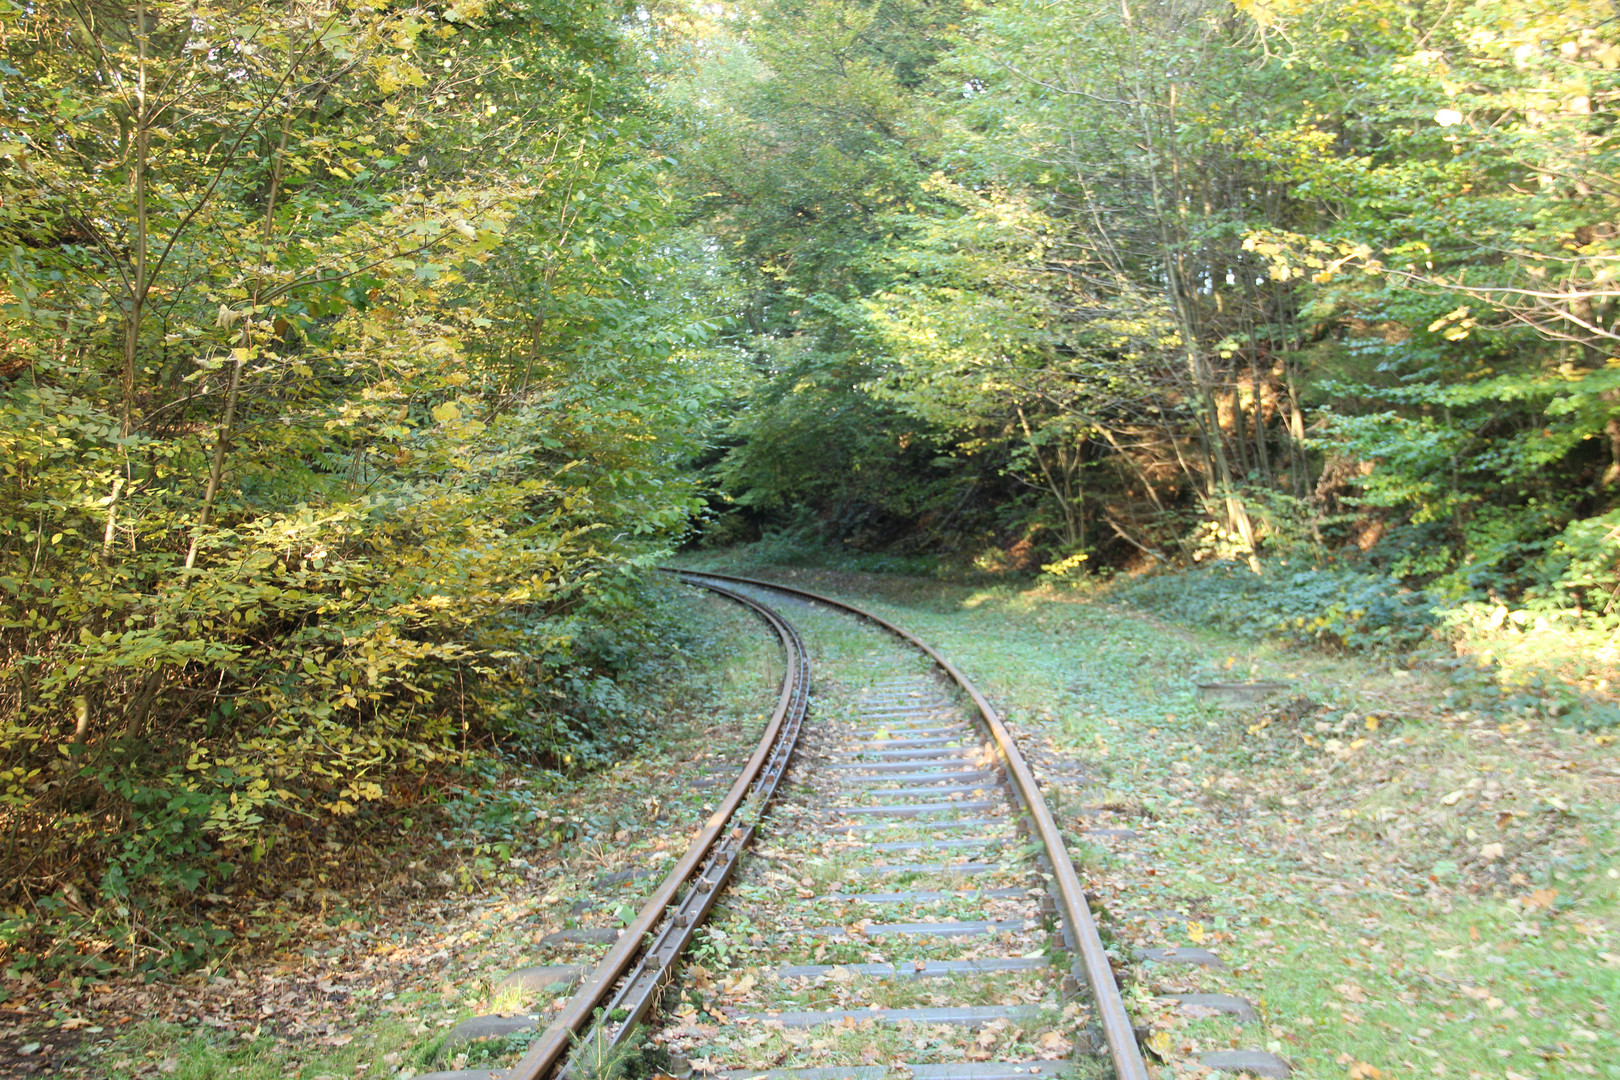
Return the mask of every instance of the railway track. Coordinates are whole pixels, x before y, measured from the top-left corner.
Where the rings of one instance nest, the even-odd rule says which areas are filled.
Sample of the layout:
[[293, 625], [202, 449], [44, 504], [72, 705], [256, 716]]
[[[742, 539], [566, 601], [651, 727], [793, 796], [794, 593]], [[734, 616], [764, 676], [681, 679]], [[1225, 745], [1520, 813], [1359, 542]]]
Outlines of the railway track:
[[[680, 577], [754, 609], [775, 631], [787, 660], [782, 692], [759, 746], [681, 858], [606, 955], [517, 1063], [505, 1068], [429, 1074], [433, 1080], [592, 1080], [630, 1043], [650, 1042], [668, 1052], [671, 1071], [790, 1080], [907, 1077], [917, 1080], [1000, 1080], [1060, 1074], [1146, 1080], [1149, 1075], [1075, 870], [1035, 779], [994, 708], [948, 660], [900, 628], [866, 611], [800, 590], [714, 574], [681, 573]], [[808, 653], [796, 629], [772, 605], [855, 615], [889, 635], [861, 659], [859, 686], [807, 723], [811, 679]]]

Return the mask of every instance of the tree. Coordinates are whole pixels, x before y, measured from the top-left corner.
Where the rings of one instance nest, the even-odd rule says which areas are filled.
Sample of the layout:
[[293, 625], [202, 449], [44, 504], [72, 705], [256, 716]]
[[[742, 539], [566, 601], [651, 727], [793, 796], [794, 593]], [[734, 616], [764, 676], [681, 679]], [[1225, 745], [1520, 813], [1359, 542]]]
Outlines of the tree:
[[1369, 463], [1360, 498], [1424, 536], [1396, 564], [1403, 573], [1444, 577], [1434, 588], [1460, 593], [1531, 588], [1552, 602], [1582, 597], [1591, 586], [1558, 585], [1567, 561], [1603, 558], [1581, 520], [1610, 510], [1620, 469], [1620, 425], [1613, 371], [1615, 164], [1611, 139], [1620, 53], [1608, 4], [1390, 5], [1367, 3], [1247, 5], [1271, 81], [1288, 100], [1307, 104], [1297, 122], [1275, 124], [1255, 136], [1255, 156], [1314, 203], [1315, 217], [1252, 231], [1247, 246], [1268, 258], [1272, 278], [1310, 283], [1315, 317], [1336, 328], [1315, 350], [1323, 391], [1335, 408], [1324, 424], [1344, 454]]
[[85, 925], [52, 930], [63, 952], [76, 934], [111, 936], [129, 964], [189, 963], [222, 934], [184, 909], [200, 885], [249, 890], [309, 833], [348, 837], [359, 823], [395, 813], [424, 773], [466, 766], [481, 741], [500, 737], [552, 767], [602, 754], [627, 733], [620, 642], [647, 631], [635, 597], [638, 570], [682, 530], [697, 504], [682, 470], [696, 416], [730, 376], [701, 248], [679, 230], [626, 4], [552, 1], [382, 8], [349, 2], [90, 5], [64, 0], [0, 10], [5, 62], [15, 74], [0, 114], [0, 324], [9, 356], [0, 382], [0, 588], [0, 810], [8, 824], [0, 866], [7, 902], [48, 921], [63, 887], [95, 901]]
[[889, 368], [889, 358], [875, 351], [861, 299], [884, 287], [891, 269], [872, 256], [890, 240], [894, 214], [922, 199], [931, 119], [921, 92], [956, 8], [899, 0], [857, 6], [831, 0], [753, 5], [719, 24], [674, 88], [687, 122], [682, 173], [695, 208], [747, 291], [734, 341], [751, 355], [758, 378], [720, 438], [725, 449], [715, 471], [741, 505], [766, 516], [794, 503], [811, 507], [844, 535], [893, 538], [939, 501], [954, 498], [958, 471], [935, 462], [935, 432], [867, 390]]

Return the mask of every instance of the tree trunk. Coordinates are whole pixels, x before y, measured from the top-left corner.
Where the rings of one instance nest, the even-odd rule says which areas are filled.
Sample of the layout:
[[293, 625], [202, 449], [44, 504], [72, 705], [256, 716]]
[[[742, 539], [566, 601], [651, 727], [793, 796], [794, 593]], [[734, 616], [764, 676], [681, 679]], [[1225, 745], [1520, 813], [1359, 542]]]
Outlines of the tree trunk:
[[[206, 489], [184, 565], [188, 570], [194, 567], [203, 533], [208, 526], [222, 479], [224, 463], [232, 434], [239, 396], [243, 368], [253, 349], [252, 335], [268, 263], [261, 260], [260, 268], [248, 314], [244, 316], [240, 347], [233, 349], [231, 370], [223, 412], [216, 430], [215, 442]], [[263, 226], [263, 250], [268, 252], [274, 233], [274, 216], [289, 133], [289, 122], [284, 121], [273, 162]]]
[[[1129, 0], [1121, 0], [1121, 11], [1131, 52], [1131, 62], [1135, 93], [1134, 107], [1143, 141], [1152, 204], [1165, 277], [1165, 286], [1181, 337], [1190, 381], [1202, 415], [1201, 421], [1214, 469], [1213, 483], [1206, 495], [1212, 503], [1218, 498], [1224, 506], [1226, 527], [1238, 534], [1247, 549], [1250, 568], [1260, 573], [1260, 565], [1256, 554], [1253, 525], [1237, 490], [1225, 446], [1215, 399], [1215, 389], [1200, 347], [1197, 321], [1177, 253], [1179, 249], [1162, 188], [1158, 151], [1158, 135], [1147, 111], [1147, 100], [1141, 83], [1143, 69]], [[1173, 132], [1169, 144], [1175, 146]]]

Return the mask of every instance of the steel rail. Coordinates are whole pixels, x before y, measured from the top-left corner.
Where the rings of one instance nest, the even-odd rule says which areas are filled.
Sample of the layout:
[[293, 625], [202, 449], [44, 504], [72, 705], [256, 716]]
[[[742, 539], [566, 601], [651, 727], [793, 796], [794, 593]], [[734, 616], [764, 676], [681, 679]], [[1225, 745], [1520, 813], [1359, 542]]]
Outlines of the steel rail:
[[[753, 829], [752, 822], [723, 838], [735, 813], [764, 774], [755, 807], [761, 811], [783, 773], [793, 748], [792, 741], [778, 739], [788, 728], [794, 742], [807, 705], [810, 677], [807, 653], [793, 626], [766, 605], [722, 586], [693, 582], [755, 610], [775, 631], [787, 658], [780, 696], [760, 742], [722, 802], [693, 837], [685, 853], [555, 1019], [515, 1065], [492, 1074], [504, 1080], [539, 1080], [552, 1074], [589, 1023], [644, 955], [656, 958], [656, 967], [645, 965], [647, 978], [655, 982], [665, 972], [710, 906]], [[687, 899], [696, 901], [702, 911], [666, 920], [666, 911], [701, 865], [705, 868], [692, 883]], [[638, 1011], [645, 1013], [657, 986], [644, 984]], [[616, 1038], [623, 1038], [640, 1018], [637, 1014], [619, 1025]], [[662, 922], [668, 923], [649, 949], [646, 940]], [[638, 971], [626, 991], [645, 981]], [[684, 935], [671, 935], [671, 930], [685, 930]]]
[[684, 579], [708, 578], [786, 593], [853, 614], [869, 621], [920, 649], [970, 697], [994, 739], [996, 750], [1047, 854], [1062, 911], [1077, 945], [1118, 1080], [1151, 1080], [1081, 882], [1060, 832], [1031, 771], [997, 711], [965, 675], [933, 647], [887, 619], [855, 605], [800, 588], [710, 571], [679, 571]]

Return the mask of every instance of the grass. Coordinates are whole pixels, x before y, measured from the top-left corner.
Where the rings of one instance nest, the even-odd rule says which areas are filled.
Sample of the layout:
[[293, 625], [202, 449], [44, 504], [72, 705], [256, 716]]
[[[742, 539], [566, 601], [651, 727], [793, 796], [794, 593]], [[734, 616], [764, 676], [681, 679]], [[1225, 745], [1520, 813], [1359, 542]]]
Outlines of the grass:
[[[793, 583], [853, 598], [917, 632], [977, 679], [1015, 727], [1052, 759], [1088, 767], [1091, 778], [1059, 814], [1071, 835], [1088, 826], [1130, 827], [1140, 836], [1122, 845], [1087, 845], [1084, 873], [1108, 912], [1103, 926], [1126, 965], [1138, 1018], [1150, 1024], [1174, 1069], [1195, 1074], [1194, 1054], [1239, 1043], [1280, 1053], [1302, 1078], [1438, 1076], [1460, 1078], [1620, 1077], [1620, 939], [1617, 749], [1609, 733], [1581, 731], [1542, 699], [1458, 692], [1457, 670], [1342, 657], [1177, 626], [1094, 595], [1044, 588], [947, 586], [936, 581], [801, 570], [779, 572]], [[1293, 688], [1282, 700], [1246, 713], [1219, 712], [1196, 700], [1193, 683], [1199, 673], [1286, 680]], [[1158, 994], [1214, 990], [1241, 993], [1261, 1008], [1259, 1026], [1177, 1016]], [[1226, 973], [1129, 964], [1131, 948], [1194, 944], [1216, 950], [1231, 968]], [[1107, 812], [1077, 815], [1082, 801], [1109, 805]], [[1174, 912], [1185, 918], [1141, 919], [1143, 911]], [[1134, 855], [1097, 857], [1099, 847]]]

